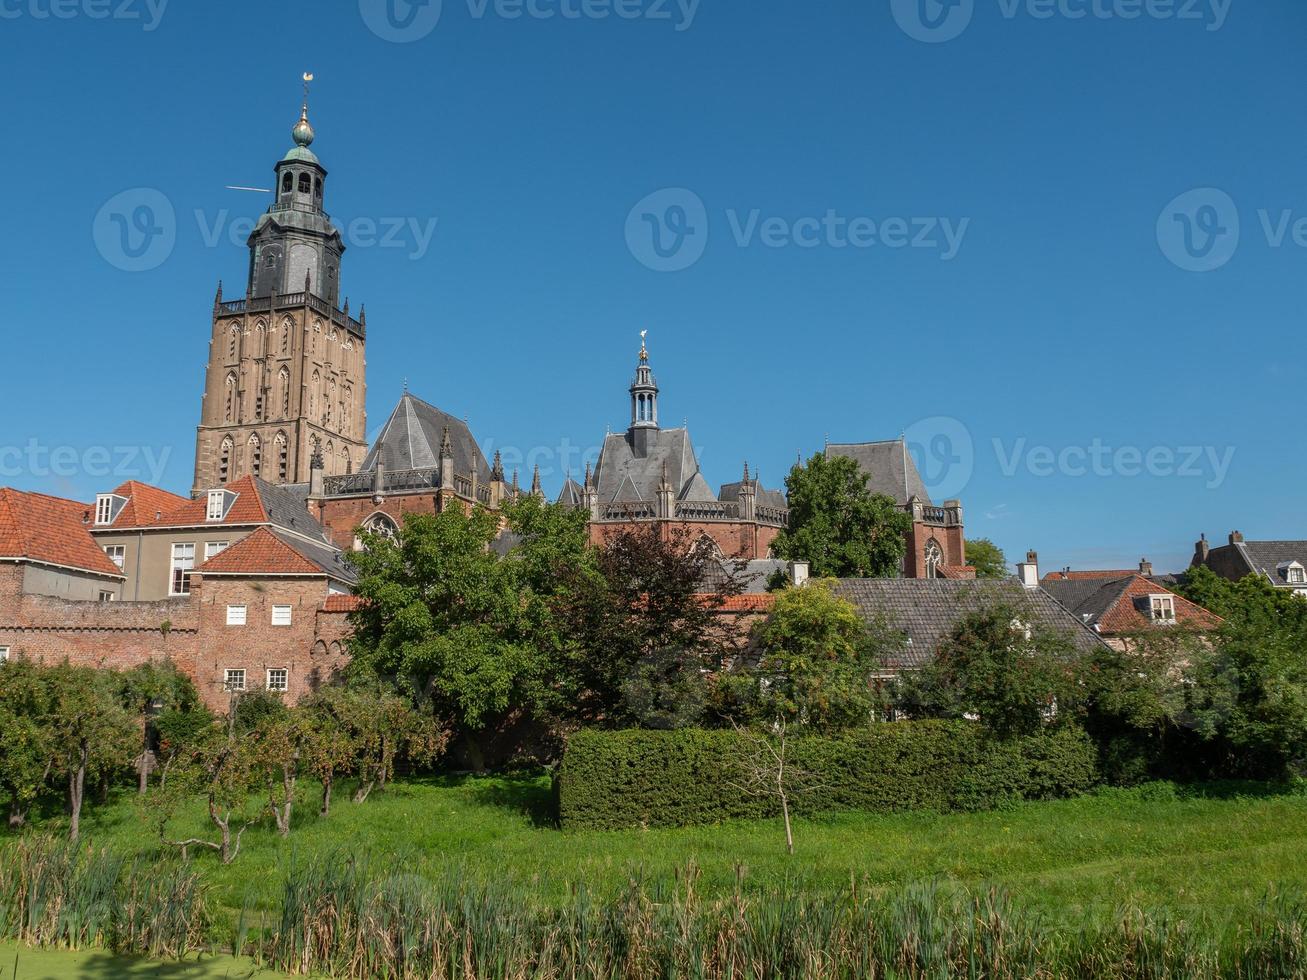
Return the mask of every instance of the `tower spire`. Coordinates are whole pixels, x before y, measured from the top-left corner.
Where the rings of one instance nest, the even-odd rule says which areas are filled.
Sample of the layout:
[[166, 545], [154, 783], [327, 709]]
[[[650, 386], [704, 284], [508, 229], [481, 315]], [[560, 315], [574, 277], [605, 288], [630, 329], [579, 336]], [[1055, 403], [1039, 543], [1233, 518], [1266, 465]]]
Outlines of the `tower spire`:
[[313, 73], [307, 72], [303, 74], [304, 94], [300, 119], [293, 130], [293, 138], [298, 146], [307, 147], [314, 141], [315, 134], [308, 117], [310, 84], [314, 79]]
[[629, 389], [631, 404], [631, 420], [629, 433], [634, 450], [639, 457], [646, 456], [651, 445], [655, 442], [658, 428], [658, 387], [650, 368], [647, 344], [647, 329], [641, 332], [641, 347], [634, 379]]

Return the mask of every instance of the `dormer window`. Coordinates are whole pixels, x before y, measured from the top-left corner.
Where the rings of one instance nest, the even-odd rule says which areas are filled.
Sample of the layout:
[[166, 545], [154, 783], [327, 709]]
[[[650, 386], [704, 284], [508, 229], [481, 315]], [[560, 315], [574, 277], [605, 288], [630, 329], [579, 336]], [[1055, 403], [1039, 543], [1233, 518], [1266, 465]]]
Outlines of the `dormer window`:
[[1169, 595], [1154, 595], [1150, 597], [1150, 606], [1151, 618], [1154, 623], [1165, 624], [1172, 624], [1176, 622], [1174, 596]]
[[220, 521], [224, 519], [227, 511], [230, 494], [223, 490], [212, 490], [208, 492], [206, 515], [206, 521]]
[[102, 526], [112, 524], [117, 518], [127, 498], [112, 494], [101, 494], [97, 496], [95, 519], [95, 525]]
[[1307, 584], [1307, 567], [1295, 560], [1281, 563], [1277, 568], [1286, 583], [1292, 585], [1302, 585]]

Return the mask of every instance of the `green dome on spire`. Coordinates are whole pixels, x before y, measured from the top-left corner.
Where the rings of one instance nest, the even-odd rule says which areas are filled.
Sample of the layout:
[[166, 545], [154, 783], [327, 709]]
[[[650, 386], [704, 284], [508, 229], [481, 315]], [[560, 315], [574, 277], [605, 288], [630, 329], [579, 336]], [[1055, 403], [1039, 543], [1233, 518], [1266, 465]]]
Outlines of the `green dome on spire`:
[[315, 133], [313, 128], [308, 119], [306, 106], [303, 111], [300, 120], [295, 126], [292, 133], [295, 143], [301, 147], [307, 147], [312, 144], [315, 138]]

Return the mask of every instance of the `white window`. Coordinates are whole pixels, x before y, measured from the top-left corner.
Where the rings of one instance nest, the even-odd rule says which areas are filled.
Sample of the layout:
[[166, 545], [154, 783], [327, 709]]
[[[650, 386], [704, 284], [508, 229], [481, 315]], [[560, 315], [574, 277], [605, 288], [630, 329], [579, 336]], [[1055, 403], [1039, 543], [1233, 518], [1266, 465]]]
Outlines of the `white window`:
[[10, 648], [7, 646], [0, 646], [0, 664], [6, 663], [10, 657]]
[[111, 494], [99, 494], [97, 498], [95, 524], [100, 525], [111, 524], [116, 515], [115, 496]]
[[125, 546], [121, 545], [109, 545], [104, 548], [106, 554], [113, 563], [121, 570], [125, 567]]
[[1175, 623], [1175, 616], [1174, 597], [1169, 595], [1153, 595], [1151, 599], [1151, 613], [1153, 621], [1159, 623]]
[[283, 692], [288, 691], [288, 669], [281, 668], [267, 670], [266, 688], [268, 691]]
[[113, 591], [103, 590], [99, 590], [98, 597], [100, 602], [112, 602], [116, 600], [116, 595]]
[[170, 595], [189, 595], [191, 573], [194, 569], [195, 547], [194, 543], [172, 544]]
[[224, 679], [224, 689], [228, 691], [245, 691], [245, 669], [226, 669]]
[[1292, 584], [1302, 584], [1307, 581], [1307, 573], [1302, 566], [1296, 564], [1290, 566], [1288, 570], [1288, 581]]
[[247, 607], [244, 605], [228, 605], [226, 613], [226, 626], [245, 626], [247, 621]]
[[221, 490], [211, 490], [208, 494], [206, 520], [211, 521], [218, 521], [222, 520], [225, 514], [226, 506], [226, 492]]
[[272, 610], [271, 624], [274, 626], [288, 626], [292, 625], [292, 607], [289, 605], [273, 605]]
[[219, 542], [207, 542], [205, 545], [205, 562], [215, 557], [223, 551], [229, 546], [229, 542], [225, 541]]

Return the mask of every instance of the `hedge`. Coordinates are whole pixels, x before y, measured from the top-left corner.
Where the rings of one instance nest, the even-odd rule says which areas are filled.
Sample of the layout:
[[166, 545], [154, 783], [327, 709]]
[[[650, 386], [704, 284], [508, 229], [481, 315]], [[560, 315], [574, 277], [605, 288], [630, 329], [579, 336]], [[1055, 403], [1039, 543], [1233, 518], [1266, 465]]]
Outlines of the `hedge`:
[[[989, 809], [1010, 801], [1060, 798], [1082, 792], [1096, 783], [1096, 750], [1082, 730], [1070, 729], [1008, 742], [993, 741], [976, 725], [963, 722], [920, 721], [882, 724], [843, 737], [790, 739], [787, 754], [798, 772], [805, 774], [791, 796], [792, 811], [804, 816], [844, 810], [887, 812], [920, 809], [948, 811]], [[567, 828], [602, 829], [681, 826], [777, 816], [780, 806], [775, 796], [752, 796], [740, 789], [742, 761], [750, 756], [749, 746], [735, 731], [686, 729], [674, 731], [583, 731], [571, 737], [556, 778], [555, 797], [560, 822]]]

